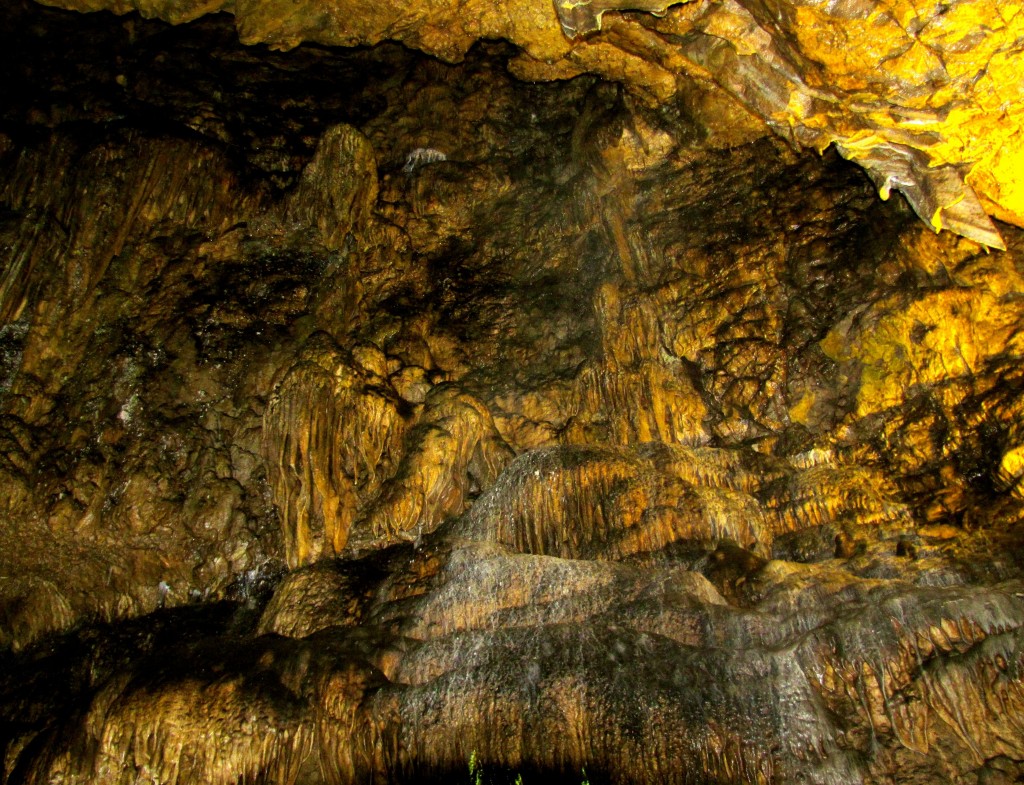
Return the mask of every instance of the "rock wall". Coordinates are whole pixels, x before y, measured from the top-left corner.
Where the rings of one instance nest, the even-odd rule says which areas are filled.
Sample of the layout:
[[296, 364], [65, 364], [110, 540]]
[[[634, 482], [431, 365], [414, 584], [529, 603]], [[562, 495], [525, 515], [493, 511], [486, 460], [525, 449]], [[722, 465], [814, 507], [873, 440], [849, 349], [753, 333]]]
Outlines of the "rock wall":
[[[286, 53], [243, 47], [223, 17], [172, 27], [137, 17], [79, 16], [22, 4], [4, 13], [0, 129], [0, 769], [4, 782], [321, 783], [460, 781], [471, 759], [488, 782], [741, 783], [1008, 782], [1024, 773], [1021, 533], [1022, 231], [1001, 224], [1006, 252], [924, 226], [906, 201], [880, 201], [869, 177], [835, 153], [804, 154], [748, 123], [705, 80], [686, 81], [656, 106], [592, 74], [553, 83], [522, 82], [523, 53], [506, 43], [483, 42], [449, 65], [393, 44], [349, 51], [302, 45]], [[680, 24], [689, 6], [644, 24]]]

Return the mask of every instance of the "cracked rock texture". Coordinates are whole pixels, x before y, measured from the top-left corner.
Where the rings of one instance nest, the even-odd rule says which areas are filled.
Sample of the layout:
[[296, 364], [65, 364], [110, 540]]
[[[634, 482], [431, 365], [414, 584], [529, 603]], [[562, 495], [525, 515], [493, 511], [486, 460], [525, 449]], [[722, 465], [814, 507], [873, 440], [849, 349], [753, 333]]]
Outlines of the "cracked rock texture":
[[216, 3], [139, 3], [146, 16], [80, 15], [15, 1], [2, 12], [0, 104], [0, 781], [7, 783], [477, 783], [471, 759], [485, 782], [702, 783], [1010, 783], [1024, 777], [1024, 344], [1024, 245], [1016, 168], [1014, 48], [1021, 15], [1011, 4], [657, 3], [579, 5], [355, 6], [234, 2], [230, 20]]

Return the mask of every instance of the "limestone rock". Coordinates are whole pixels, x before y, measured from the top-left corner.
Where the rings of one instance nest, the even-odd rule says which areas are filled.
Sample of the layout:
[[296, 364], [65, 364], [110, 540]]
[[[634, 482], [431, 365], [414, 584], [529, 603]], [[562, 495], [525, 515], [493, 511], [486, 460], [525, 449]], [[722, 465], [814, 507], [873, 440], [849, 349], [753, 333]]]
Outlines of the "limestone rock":
[[[1005, 253], [921, 224], [914, 210], [996, 245], [975, 207], [998, 213], [982, 170], [1012, 165], [1014, 111], [970, 113], [1008, 99], [1018, 19], [984, 3], [921, 4], [733, 2], [450, 5], [233, 3], [235, 19], [205, 14], [226, 5], [147, 0], [141, 11], [190, 24], [60, 13], [18, 0], [0, 18], [0, 343], [0, 782], [403, 784], [464, 781], [472, 759], [485, 783], [580, 781], [628, 783], [983, 783], [1024, 772], [1021, 626], [1024, 621], [1024, 372], [1020, 360], [1023, 231], [1001, 225]], [[873, 178], [834, 152], [802, 153], [837, 141]], [[877, 199], [877, 189], [905, 189], [914, 205]], [[766, 136], [754, 112], [797, 145]], [[981, 196], [951, 204], [964, 180]]]
[[376, 495], [398, 461], [394, 442], [401, 439], [406, 428], [397, 397], [383, 386], [383, 382], [354, 365], [326, 334], [320, 333], [310, 337], [296, 363], [285, 370], [264, 413], [264, 456], [277, 505], [282, 514], [289, 565], [298, 566], [324, 555], [336, 555], [344, 550], [353, 522]]
[[489, 412], [482, 404], [453, 386], [437, 386], [427, 398], [421, 416], [408, 437], [409, 444], [395, 473], [383, 486], [363, 524], [377, 541], [393, 536], [418, 539], [426, 532], [433, 531], [444, 519], [461, 514], [469, 504], [470, 497], [493, 485], [509, 459], [511, 451], [496, 431]]
[[[766, 3], [755, 0], [691, 3], [522, 0], [500, 11], [485, 3], [436, 3], [427, 8], [392, 3], [369, 11], [356, 4], [336, 2], [325, 8], [314, 2], [287, 5], [273, 2], [238, 4], [184, 0], [50, 0], [54, 5], [79, 10], [137, 11], [177, 23], [222, 10], [233, 11], [242, 41], [287, 49], [306, 41], [336, 45], [372, 45], [389, 38], [449, 60], [460, 60], [476, 40], [504, 38], [523, 50], [519, 73], [531, 79], [567, 78], [588, 72], [618, 80], [654, 101], [668, 101], [676, 91], [677, 78], [708, 77], [777, 132], [804, 146], [822, 150], [834, 143], [841, 154], [864, 165], [886, 199], [892, 190], [902, 191], [920, 217], [936, 230], [949, 229], [990, 247], [1004, 248], [1003, 240], [988, 215], [1022, 226], [1024, 209], [1018, 175], [1024, 150], [1019, 143], [1021, 94], [1016, 65], [1022, 23], [1015, 7], [989, 1], [960, 0], [942, 5], [888, 4], [864, 0], [850, 2]], [[628, 12], [611, 25], [601, 25], [604, 14], [634, 10], [665, 17], [663, 22]]]
[[327, 130], [321, 138], [313, 158], [304, 169], [299, 183], [283, 207], [282, 222], [287, 226], [311, 227], [317, 230], [321, 241], [327, 249], [335, 251], [342, 247], [350, 233], [361, 228], [373, 206], [377, 196], [377, 181], [376, 164], [370, 143], [356, 130], [344, 124]]
[[3, 619], [0, 625], [0, 646], [17, 651], [38, 638], [42, 634], [65, 629], [74, 621], [74, 614], [67, 600], [53, 583], [44, 579], [31, 577], [20, 580], [6, 577], [0, 584], [3, 600]]

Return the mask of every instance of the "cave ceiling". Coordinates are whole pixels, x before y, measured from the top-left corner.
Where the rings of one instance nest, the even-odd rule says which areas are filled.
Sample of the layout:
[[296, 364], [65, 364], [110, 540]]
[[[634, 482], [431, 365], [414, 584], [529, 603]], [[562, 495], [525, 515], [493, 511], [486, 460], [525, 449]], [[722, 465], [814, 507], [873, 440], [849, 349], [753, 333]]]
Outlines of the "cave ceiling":
[[460, 61], [477, 40], [511, 41], [520, 51], [510, 64], [511, 73], [528, 80], [564, 79], [587, 72], [622, 83], [651, 103], [669, 101], [687, 81], [710, 81], [793, 145], [821, 151], [831, 145], [867, 169], [884, 199], [895, 189], [903, 193], [920, 217], [937, 230], [950, 229], [991, 247], [1004, 248], [998, 230], [987, 216], [1022, 226], [1024, 221], [1022, 110], [1024, 103], [1020, 58], [1024, 42], [1024, 14], [1019, 3], [969, 0], [727, 0], [723, 2], [668, 2], [664, 0], [518, 0], [514, 2], [346, 3], [339, 0], [180, 2], [176, 0], [51, 0], [53, 5], [76, 10], [140, 11], [144, 16], [179, 23], [222, 10], [233, 13], [241, 41], [286, 50], [306, 41], [349, 47], [393, 40], [451, 62]]
[[497, 3], [63, 2], [56, 8], [15, 0], [0, 10], [0, 651], [0, 783], [415, 785], [774, 783], [1000, 785], [1024, 779], [1024, 200], [1021, 189], [1021, 4], [985, 2], [532, 2]]

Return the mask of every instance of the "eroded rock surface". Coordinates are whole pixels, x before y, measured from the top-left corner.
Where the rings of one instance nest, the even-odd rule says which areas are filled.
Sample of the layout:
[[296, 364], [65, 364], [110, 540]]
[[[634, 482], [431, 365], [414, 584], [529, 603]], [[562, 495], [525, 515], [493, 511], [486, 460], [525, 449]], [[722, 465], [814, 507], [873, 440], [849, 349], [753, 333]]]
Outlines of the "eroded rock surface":
[[[388, 35], [463, 62], [449, 65], [391, 43], [347, 52], [305, 45], [284, 53], [240, 46], [230, 20], [207, 17], [176, 28], [137, 17], [79, 16], [15, 3], [3, 21], [7, 80], [0, 89], [0, 769], [8, 783], [464, 782], [472, 758], [490, 781], [817, 783], [1009, 782], [1024, 773], [1022, 506], [1022, 231], [1004, 224], [1005, 253], [923, 225], [905, 201], [879, 201], [870, 178], [834, 153], [803, 154], [745, 124], [704, 77], [674, 81], [657, 106], [593, 75], [583, 52], [656, 41], [700, 48], [712, 34], [730, 46], [767, 24], [767, 7], [637, 4], [638, 16], [603, 2], [569, 21], [602, 32], [573, 43], [556, 27], [550, 77], [582, 76], [531, 84], [528, 36], [470, 46], [493, 28], [477, 27], [442, 53], [459, 28], [397, 27]], [[239, 25], [277, 22], [282, 47], [308, 36], [305, 6], [235, 6]], [[350, 19], [351, 40], [332, 39], [330, 14], [321, 8], [319, 42], [375, 41], [367, 16]], [[511, 8], [507, 23], [560, 24], [552, 7], [542, 16]], [[810, 14], [852, 13], [802, 6], [772, 23], [784, 31]], [[184, 22], [216, 6], [143, 8]], [[853, 61], [835, 91], [866, 91]], [[993, 40], [987, 34], [953, 48], [964, 53]], [[882, 32], [892, 19], [861, 9]]]

